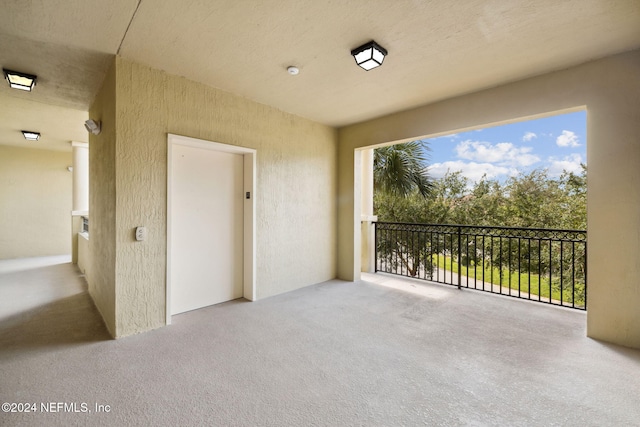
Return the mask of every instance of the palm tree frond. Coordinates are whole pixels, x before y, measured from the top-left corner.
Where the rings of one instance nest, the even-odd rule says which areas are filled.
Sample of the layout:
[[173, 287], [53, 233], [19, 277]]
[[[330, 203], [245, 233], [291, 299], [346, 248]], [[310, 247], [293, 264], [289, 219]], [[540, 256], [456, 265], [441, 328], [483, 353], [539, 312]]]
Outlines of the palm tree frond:
[[417, 190], [423, 197], [427, 197], [431, 192], [433, 185], [427, 173], [427, 164], [429, 147], [425, 141], [411, 141], [411, 142], [378, 148], [374, 152], [374, 185], [376, 189], [387, 193], [399, 195], [405, 197]]

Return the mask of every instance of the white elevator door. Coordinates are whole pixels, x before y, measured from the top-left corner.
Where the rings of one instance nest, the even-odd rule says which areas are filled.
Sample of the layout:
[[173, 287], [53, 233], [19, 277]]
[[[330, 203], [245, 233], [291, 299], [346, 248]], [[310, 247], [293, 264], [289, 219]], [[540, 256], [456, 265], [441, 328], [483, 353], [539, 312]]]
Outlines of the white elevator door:
[[171, 209], [171, 313], [176, 314], [242, 297], [243, 291], [243, 155], [174, 144], [172, 148]]

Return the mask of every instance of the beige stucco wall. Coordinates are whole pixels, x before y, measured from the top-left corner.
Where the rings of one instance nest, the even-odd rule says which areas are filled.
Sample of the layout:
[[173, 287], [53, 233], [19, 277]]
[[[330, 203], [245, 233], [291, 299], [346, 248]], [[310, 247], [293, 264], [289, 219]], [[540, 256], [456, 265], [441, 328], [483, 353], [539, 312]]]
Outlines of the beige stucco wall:
[[[124, 336], [165, 325], [166, 247], [166, 185], [167, 133], [257, 149], [256, 230], [256, 297], [262, 298], [336, 277], [337, 219], [336, 195], [337, 181], [337, 134], [336, 130], [255, 102], [120, 58], [115, 58], [115, 153], [110, 149], [102, 161], [104, 171], [95, 171], [94, 164], [101, 155], [95, 148], [105, 137], [105, 132], [90, 141], [91, 183], [104, 174], [109, 180], [115, 171], [115, 194], [105, 182], [91, 187], [91, 201], [98, 197], [109, 205], [101, 208], [116, 212], [114, 235], [105, 233], [95, 237], [94, 226], [110, 231], [112, 217], [96, 218], [96, 206], [91, 205], [90, 239], [92, 251], [104, 239], [115, 237], [115, 250], [108, 244], [102, 256], [115, 256], [115, 263], [100, 267], [115, 272], [109, 283], [99, 282], [109, 291], [115, 282], [115, 336]], [[101, 109], [110, 108], [112, 97], [104, 95], [114, 88], [108, 81], [91, 110], [91, 117]], [[148, 227], [148, 239], [144, 242], [134, 241], [134, 229], [138, 226]], [[103, 128], [114, 126], [112, 118], [103, 118]], [[94, 264], [102, 257], [92, 253]], [[115, 166], [109, 163], [114, 156]]]
[[348, 280], [359, 278], [360, 264], [359, 225], [360, 206], [359, 175], [354, 167], [358, 160], [353, 151], [360, 147], [457, 131], [487, 125], [535, 117], [552, 112], [586, 106], [588, 113], [588, 144], [587, 151], [589, 168], [588, 191], [588, 295], [587, 334], [592, 337], [640, 349], [640, 195], [640, 51], [634, 51], [591, 62], [580, 66], [384, 117], [344, 128], [339, 130], [339, 277]]
[[116, 100], [115, 96], [116, 74], [115, 66], [111, 66], [102, 87], [89, 111], [89, 118], [102, 121], [102, 132], [98, 135], [89, 135], [89, 210], [90, 214], [89, 231], [89, 258], [87, 263], [90, 267], [90, 274], [86, 275], [89, 291], [111, 334], [115, 336], [116, 332], [116, 198]]
[[78, 250], [78, 256], [77, 265], [79, 270], [85, 275], [85, 279], [89, 282], [90, 270], [90, 256], [89, 241], [88, 236], [84, 233], [78, 233], [76, 235]]
[[0, 259], [71, 254], [71, 212], [72, 174], [66, 169], [72, 162], [71, 152], [65, 152], [0, 145]]

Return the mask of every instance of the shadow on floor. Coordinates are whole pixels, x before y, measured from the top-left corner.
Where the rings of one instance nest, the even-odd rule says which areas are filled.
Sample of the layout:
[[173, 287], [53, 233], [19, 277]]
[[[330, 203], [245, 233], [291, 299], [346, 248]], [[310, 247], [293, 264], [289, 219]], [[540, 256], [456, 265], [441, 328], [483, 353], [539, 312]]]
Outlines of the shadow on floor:
[[12, 354], [17, 355], [22, 351], [92, 342], [112, 339], [88, 292], [86, 281], [75, 265], [71, 264], [61, 257], [43, 257], [39, 258], [0, 261], [0, 357], [5, 358]]
[[619, 356], [632, 362], [637, 365], [638, 368], [640, 368], [640, 350], [605, 342], [600, 340], [591, 338], [591, 340], [597, 343], [618, 355]]
[[0, 322], [0, 354], [8, 350], [23, 350], [34, 348], [107, 340], [111, 338], [99, 314], [87, 292], [82, 292], [27, 311], [16, 314]]

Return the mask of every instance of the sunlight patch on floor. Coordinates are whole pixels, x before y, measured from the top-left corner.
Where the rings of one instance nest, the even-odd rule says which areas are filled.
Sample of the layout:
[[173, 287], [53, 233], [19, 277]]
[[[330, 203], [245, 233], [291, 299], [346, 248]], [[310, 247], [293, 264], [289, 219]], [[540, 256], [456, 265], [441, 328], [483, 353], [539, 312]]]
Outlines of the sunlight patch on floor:
[[391, 277], [379, 273], [375, 274], [362, 272], [361, 276], [362, 280], [390, 288], [437, 300], [446, 298], [451, 295], [451, 289], [447, 289], [439, 285], [436, 285], [420, 282], [416, 279], [406, 278], [407, 277], [397, 278]]

